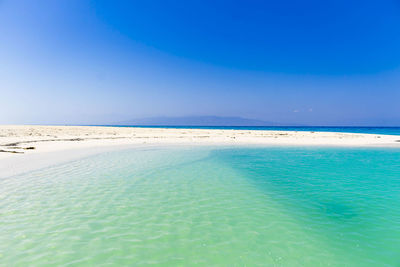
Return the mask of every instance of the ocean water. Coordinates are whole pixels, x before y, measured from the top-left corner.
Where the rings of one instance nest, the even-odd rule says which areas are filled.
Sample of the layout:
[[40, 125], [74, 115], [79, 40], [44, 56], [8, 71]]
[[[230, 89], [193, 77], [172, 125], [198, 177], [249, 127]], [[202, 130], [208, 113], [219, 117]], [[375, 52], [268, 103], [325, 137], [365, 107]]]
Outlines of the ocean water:
[[400, 149], [388, 148], [246, 147], [166, 147], [162, 148], [144, 148], [110, 152], [0, 180], [0, 266], [247, 266], [400, 266]]
[[[164, 128], [185, 129], [189, 128], [194, 129], [214, 129], [237, 130], [259, 130], [282, 131], [304, 131], [327, 132], [339, 132], [356, 133], [375, 134], [396, 135], [400, 135], [400, 127], [366, 127], [368, 126], [361, 127], [341, 126], [343, 127], [334, 126], [336, 127], [324, 126], [129, 126], [119, 125], [118, 127], [134, 127], [157, 128]], [[103, 126], [108, 126], [107, 124]]]

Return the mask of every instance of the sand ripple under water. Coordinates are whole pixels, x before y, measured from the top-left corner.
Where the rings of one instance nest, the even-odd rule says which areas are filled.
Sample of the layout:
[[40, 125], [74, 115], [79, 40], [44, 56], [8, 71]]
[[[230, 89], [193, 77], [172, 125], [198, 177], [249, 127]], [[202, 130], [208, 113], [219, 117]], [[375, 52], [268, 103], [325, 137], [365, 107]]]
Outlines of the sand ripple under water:
[[80, 160], [0, 180], [0, 266], [101, 266], [135, 265], [194, 266], [398, 266], [400, 262], [400, 149], [302, 148], [249, 148], [199, 147], [190, 149], [182, 148], [140, 149], [106, 153]]

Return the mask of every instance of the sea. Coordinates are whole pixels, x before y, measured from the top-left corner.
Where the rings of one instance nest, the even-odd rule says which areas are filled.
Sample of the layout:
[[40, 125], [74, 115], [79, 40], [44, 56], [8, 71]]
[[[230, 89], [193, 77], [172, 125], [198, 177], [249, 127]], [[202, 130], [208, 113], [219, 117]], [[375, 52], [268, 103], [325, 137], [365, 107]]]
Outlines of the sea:
[[[163, 147], [144, 147], [107, 152], [14, 176], [0, 179], [0, 266], [400, 266], [400, 148], [367, 148], [235, 146], [167, 146]], [[399, 133], [399, 129], [373, 128], [359, 131], [371, 133], [392, 134]]]
[[356, 133], [375, 134], [396, 135], [400, 135], [400, 127], [380, 127], [366, 126], [362, 127], [342, 126], [173, 126], [169, 125], [163, 126], [149, 126], [115, 125], [98, 125], [101, 126], [126, 127], [154, 128], [162, 128], [185, 129], [210, 129], [233, 130], [258, 130], [281, 131], [302, 131], [325, 132], [339, 132]]

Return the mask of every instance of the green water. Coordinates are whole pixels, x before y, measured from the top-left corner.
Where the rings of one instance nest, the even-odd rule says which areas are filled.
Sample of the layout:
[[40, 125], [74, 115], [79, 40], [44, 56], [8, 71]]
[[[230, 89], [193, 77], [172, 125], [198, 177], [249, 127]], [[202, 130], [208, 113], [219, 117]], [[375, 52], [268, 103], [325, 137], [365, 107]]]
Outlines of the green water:
[[158, 148], [130, 150], [107, 153], [25, 174], [0, 180], [0, 266], [267, 266], [400, 266], [400, 149], [277, 148], [217, 148], [207, 147], [183, 148]]

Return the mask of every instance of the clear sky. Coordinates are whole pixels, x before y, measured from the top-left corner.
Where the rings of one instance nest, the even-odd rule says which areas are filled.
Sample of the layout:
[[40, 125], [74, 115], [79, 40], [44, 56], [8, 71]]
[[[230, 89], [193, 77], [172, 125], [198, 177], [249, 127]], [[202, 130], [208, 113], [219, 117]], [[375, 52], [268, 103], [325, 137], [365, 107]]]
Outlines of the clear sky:
[[290, 124], [325, 125], [400, 125], [400, 2], [396, 0], [330, 1], [287, 0], [277, 1], [195, 1], [130, 1], [40, 0], [34, 1], [0, 0], [0, 123], [15, 123], [100, 124], [153, 116], [186, 116], [201, 115], [238, 116]]

